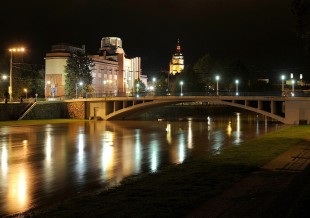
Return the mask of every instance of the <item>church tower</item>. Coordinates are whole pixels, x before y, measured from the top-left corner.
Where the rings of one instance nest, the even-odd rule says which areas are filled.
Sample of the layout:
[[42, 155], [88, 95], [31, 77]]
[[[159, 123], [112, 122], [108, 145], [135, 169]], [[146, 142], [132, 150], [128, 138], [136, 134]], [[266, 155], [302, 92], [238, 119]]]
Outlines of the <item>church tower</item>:
[[178, 74], [176, 73], [181, 73], [184, 69], [184, 58], [181, 52], [181, 47], [178, 39], [177, 45], [176, 47], [176, 51], [172, 56], [172, 58], [170, 62], [170, 68], [169, 73], [173, 75]]

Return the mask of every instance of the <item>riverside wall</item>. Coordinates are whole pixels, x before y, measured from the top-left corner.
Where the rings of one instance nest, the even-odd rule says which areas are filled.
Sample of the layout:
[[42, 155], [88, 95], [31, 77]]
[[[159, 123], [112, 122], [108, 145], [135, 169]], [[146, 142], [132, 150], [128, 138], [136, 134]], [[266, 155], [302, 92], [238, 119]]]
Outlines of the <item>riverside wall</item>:
[[[23, 118], [23, 120], [27, 120], [50, 119], [85, 119], [85, 102], [64, 102], [36, 102], [34, 106]], [[6, 104], [0, 104], [0, 120], [3, 121], [14, 120], [18, 120], [21, 116], [25, 109], [29, 105], [26, 103], [10, 103]]]
[[6, 103], [0, 103], [0, 120], [2, 121], [17, 120], [20, 116], [25, 108], [27, 107], [28, 103], [10, 103], [4, 104]]

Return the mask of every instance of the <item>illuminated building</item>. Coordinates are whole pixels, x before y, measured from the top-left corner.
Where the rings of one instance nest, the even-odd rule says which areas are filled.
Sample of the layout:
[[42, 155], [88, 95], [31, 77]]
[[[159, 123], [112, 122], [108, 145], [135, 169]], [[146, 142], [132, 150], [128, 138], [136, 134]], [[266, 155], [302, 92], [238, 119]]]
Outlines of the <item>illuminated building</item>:
[[172, 56], [172, 58], [170, 62], [170, 68], [169, 73], [174, 75], [178, 73], [181, 73], [184, 69], [184, 58], [181, 52], [181, 47], [179, 41], [179, 39], [176, 47], [176, 51]]
[[[109, 95], [109, 96], [124, 95], [128, 95], [134, 90], [134, 82], [136, 79], [145, 78], [141, 74], [141, 57], [129, 58], [125, 58], [125, 53], [122, 47], [122, 40], [117, 37], [103, 37], [101, 41], [101, 46], [97, 55], [88, 55], [93, 59], [94, 65], [91, 72], [93, 79], [92, 86], [97, 97]], [[81, 48], [76, 47], [66, 44], [58, 44], [52, 46], [51, 52], [47, 53], [45, 59], [45, 96], [61, 97], [65, 95], [64, 89], [65, 87], [65, 69], [67, 60], [72, 52], [79, 50], [85, 53], [85, 45]]]

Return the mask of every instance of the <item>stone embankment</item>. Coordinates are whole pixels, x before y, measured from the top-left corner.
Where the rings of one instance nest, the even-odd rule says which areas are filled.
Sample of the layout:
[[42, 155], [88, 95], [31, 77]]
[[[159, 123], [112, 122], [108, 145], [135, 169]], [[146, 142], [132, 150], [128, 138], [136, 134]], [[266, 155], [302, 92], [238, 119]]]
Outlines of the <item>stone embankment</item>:
[[[18, 120], [21, 116], [23, 120], [49, 119], [85, 119], [85, 103], [80, 101], [76, 102], [61, 102], [63, 101], [55, 102], [50, 102], [35, 102], [32, 108], [30, 108], [28, 103], [16, 103], [0, 104], [0, 121]], [[30, 110], [26, 111], [29, 106]]]

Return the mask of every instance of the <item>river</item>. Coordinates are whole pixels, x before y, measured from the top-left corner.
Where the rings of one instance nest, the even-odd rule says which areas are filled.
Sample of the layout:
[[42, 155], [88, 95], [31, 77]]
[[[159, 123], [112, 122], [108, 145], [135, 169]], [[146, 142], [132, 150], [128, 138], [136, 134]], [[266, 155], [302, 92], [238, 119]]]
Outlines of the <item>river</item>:
[[119, 184], [124, 178], [149, 172], [156, 172], [163, 167], [173, 164], [180, 164], [185, 160], [209, 153], [215, 154], [220, 153], [226, 146], [237, 146], [242, 142], [274, 130], [280, 125], [258, 121], [256, 115], [235, 113], [229, 116], [222, 116], [208, 117], [204, 120], [193, 120], [189, 118], [173, 121], [85, 121], [55, 124], [20, 126], [0, 126], [0, 155], [1, 159], [0, 166], [0, 216], [24, 212], [32, 208], [46, 206], [58, 201], [91, 191], [98, 191]]

